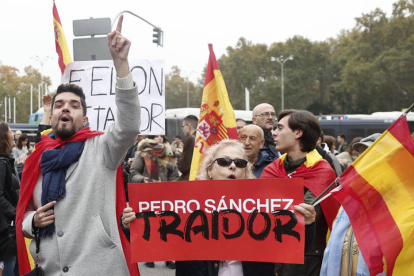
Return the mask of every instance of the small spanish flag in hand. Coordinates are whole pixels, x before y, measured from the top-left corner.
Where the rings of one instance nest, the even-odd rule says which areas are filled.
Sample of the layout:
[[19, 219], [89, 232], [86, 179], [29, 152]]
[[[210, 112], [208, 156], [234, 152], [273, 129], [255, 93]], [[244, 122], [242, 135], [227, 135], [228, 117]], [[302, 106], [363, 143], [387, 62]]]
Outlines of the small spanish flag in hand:
[[340, 177], [341, 188], [334, 196], [343, 206], [351, 222], [355, 236], [364, 259], [372, 276], [386, 271], [386, 275], [414, 275], [414, 232], [413, 228], [414, 222], [414, 145], [407, 122], [406, 113], [399, 118], [356, 160], [348, 168]]

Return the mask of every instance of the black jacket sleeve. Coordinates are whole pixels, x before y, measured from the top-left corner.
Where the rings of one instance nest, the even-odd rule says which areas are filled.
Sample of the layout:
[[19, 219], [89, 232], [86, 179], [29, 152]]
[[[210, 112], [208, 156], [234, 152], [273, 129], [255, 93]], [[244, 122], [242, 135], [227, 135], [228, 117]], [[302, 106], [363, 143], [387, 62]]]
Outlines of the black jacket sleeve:
[[125, 228], [124, 227], [122, 223], [122, 216], [121, 214], [119, 221], [119, 222], [121, 229], [125, 236], [128, 241], [129, 243], [130, 241], [130, 230]]
[[10, 201], [11, 200], [12, 192], [10, 188], [10, 185], [7, 185], [7, 166], [6, 162], [2, 161], [0, 161], [0, 207], [3, 211], [4, 216], [10, 219], [10, 220], [14, 220], [15, 218], [16, 212], [16, 208], [12, 204]]
[[191, 135], [185, 138], [183, 151], [180, 158], [180, 159], [178, 163], [178, 169], [182, 174], [179, 180], [186, 181], [184, 180], [189, 180], [190, 171], [194, 148], [195, 140], [195, 136]]
[[41, 141], [41, 132], [43, 132], [43, 131], [51, 128], [51, 125], [46, 125], [40, 124], [38, 125], [38, 129], [37, 131], [35, 143], [37, 143]]
[[6, 257], [10, 256], [15, 255], [17, 254], [16, 247], [16, 241], [11, 238], [9, 234], [9, 227], [4, 218], [3, 213], [3, 211], [0, 207], [0, 263]]
[[313, 223], [305, 226], [305, 253], [309, 252], [313, 247], [315, 239], [316, 233], [316, 222]]

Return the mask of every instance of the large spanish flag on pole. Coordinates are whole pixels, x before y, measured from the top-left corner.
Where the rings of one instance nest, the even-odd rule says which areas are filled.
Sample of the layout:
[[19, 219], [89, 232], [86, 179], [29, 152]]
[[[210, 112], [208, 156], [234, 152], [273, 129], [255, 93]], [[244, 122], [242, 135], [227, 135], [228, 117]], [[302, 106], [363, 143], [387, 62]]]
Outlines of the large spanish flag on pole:
[[339, 200], [348, 215], [363, 257], [370, 271], [370, 276], [386, 271], [386, 275], [413, 275], [414, 271], [414, 143], [410, 135], [405, 114], [404, 114], [388, 128], [340, 177], [340, 182], [342, 189], [333, 196]]
[[53, 3], [53, 17], [54, 33], [55, 37], [56, 51], [59, 57], [58, 62], [59, 65], [61, 70], [62, 76], [63, 74], [65, 69], [68, 64], [72, 62], [69, 50], [66, 41], [62, 26], [58, 12], [54, 0]]
[[211, 146], [223, 139], [230, 138], [237, 139], [237, 134], [235, 117], [233, 109], [229, 100], [228, 93], [211, 44], [209, 44], [210, 55], [207, 67], [205, 83], [202, 100], [194, 150], [191, 166], [190, 176], [189, 180], [195, 180], [199, 171], [199, 166], [202, 162], [204, 158], [206, 150]]

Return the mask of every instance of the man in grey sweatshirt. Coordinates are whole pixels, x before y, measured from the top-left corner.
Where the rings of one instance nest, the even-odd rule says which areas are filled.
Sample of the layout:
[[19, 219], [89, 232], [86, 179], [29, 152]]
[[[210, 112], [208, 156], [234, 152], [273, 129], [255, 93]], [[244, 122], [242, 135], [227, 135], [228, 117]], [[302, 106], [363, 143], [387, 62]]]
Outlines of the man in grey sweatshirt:
[[[29, 198], [26, 202], [22, 201], [20, 208], [24, 208], [23, 232], [26, 237], [34, 237], [35, 233], [40, 232], [40, 250], [37, 260], [46, 275], [138, 275], [136, 271], [129, 271], [118, 230], [116, 210], [117, 198], [117, 173], [126, 151], [139, 133], [140, 121], [140, 109], [137, 85], [133, 82], [128, 63], [128, 55], [131, 42], [121, 34], [123, 16], [120, 17], [117, 29], [108, 35], [108, 46], [112, 56], [117, 75], [116, 93], [117, 119], [104, 134], [89, 130], [85, 99], [81, 88], [70, 84], [60, 85], [52, 103], [51, 125], [53, 133], [42, 139], [31, 157], [40, 159], [40, 168], [35, 167], [26, 174], [38, 173], [32, 183], [28, 177], [22, 179], [22, 189], [29, 191]], [[35, 240], [30, 245], [30, 253], [35, 259]], [[41, 156], [36, 156], [36, 151], [41, 152]], [[20, 266], [20, 272], [27, 272]], [[58, 143], [57, 147], [52, 143]]]

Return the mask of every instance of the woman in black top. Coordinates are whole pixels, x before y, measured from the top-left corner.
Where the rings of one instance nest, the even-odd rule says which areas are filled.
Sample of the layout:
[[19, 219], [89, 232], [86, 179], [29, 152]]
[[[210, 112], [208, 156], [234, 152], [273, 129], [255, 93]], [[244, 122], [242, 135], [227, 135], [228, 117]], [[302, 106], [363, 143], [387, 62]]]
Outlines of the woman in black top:
[[[2, 209], [3, 216], [0, 217], [3, 220], [1, 224], [7, 223], [9, 229], [8, 233], [3, 231], [1, 235], [8, 235], [8, 237], [1, 236], [2, 240], [7, 238], [15, 243], [15, 224], [16, 208], [19, 196], [19, 180], [14, 165], [14, 159], [10, 157], [12, 149], [15, 144], [13, 138], [13, 133], [7, 123], [0, 122], [0, 209]], [[3, 275], [14, 275], [15, 264], [17, 260], [15, 251], [5, 256], [3, 260], [4, 264], [4, 268]]]

